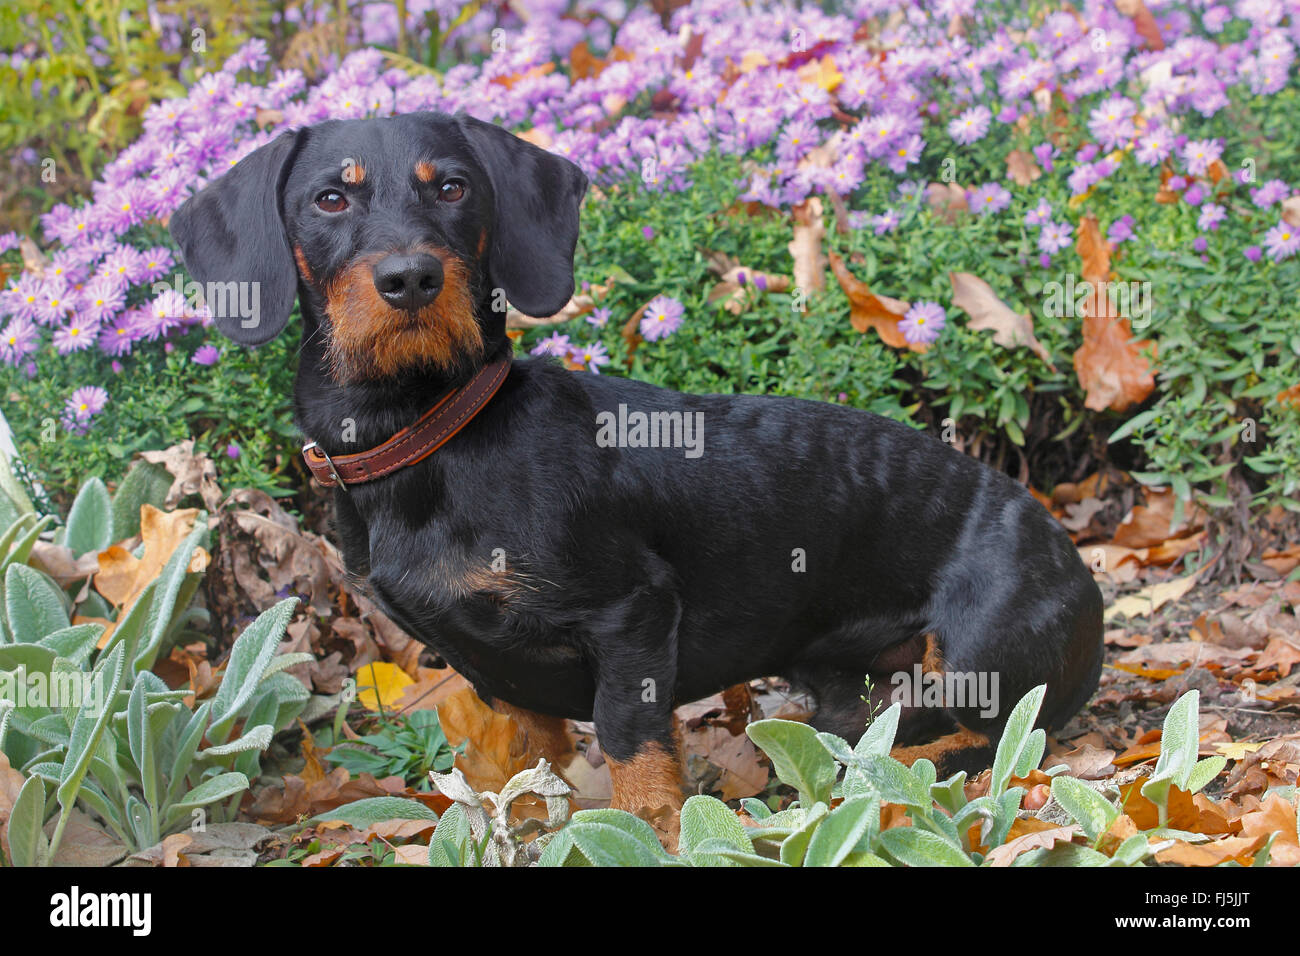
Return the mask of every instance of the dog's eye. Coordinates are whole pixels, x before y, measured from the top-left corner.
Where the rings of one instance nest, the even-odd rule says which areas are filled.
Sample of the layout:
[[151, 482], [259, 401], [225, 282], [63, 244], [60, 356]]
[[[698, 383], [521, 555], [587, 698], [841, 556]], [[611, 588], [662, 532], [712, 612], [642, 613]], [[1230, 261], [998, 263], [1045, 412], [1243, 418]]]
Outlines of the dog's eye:
[[338, 213], [348, 208], [348, 201], [340, 192], [328, 189], [316, 198], [315, 203], [318, 208], [327, 213]]
[[453, 203], [459, 201], [466, 193], [465, 183], [459, 180], [449, 180], [443, 184], [440, 190], [439, 196], [442, 201]]

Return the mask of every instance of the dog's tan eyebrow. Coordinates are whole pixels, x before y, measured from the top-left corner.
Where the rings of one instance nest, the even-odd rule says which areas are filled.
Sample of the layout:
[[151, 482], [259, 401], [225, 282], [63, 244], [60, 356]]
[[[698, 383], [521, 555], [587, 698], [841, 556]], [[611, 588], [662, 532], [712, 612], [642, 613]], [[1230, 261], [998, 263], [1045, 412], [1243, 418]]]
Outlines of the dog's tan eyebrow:
[[435, 178], [437, 172], [436, 165], [426, 160], [419, 160], [414, 167], [414, 171], [416, 178], [422, 182], [429, 183]]

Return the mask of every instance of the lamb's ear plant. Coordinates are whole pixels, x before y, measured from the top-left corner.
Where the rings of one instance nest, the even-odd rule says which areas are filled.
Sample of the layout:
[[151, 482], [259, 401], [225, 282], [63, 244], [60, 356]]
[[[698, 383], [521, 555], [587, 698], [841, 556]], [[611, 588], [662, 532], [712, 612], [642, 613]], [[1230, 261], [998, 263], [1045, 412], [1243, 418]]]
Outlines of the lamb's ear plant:
[[[27, 502], [16, 502], [0, 475], [0, 510], [17, 514], [0, 537], [0, 561], [4, 568], [0, 621], [0, 753], [28, 778], [20, 792], [21, 810], [7, 825], [15, 863], [41, 865], [54, 860], [74, 806], [92, 813], [130, 851], [145, 849], [180, 828], [231, 819], [275, 732], [291, 723], [310, 695], [284, 668], [311, 658], [304, 654], [274, 656], [298, 600], [290, 597], [260, 615], [236, 640], [215, 698], [195, 706], [184, 703], [190, 691], [169, 689], [150, 669], [191, 619], [190, 602], [203, 574], [189, 570], [194, 553], [207, 545], [207, 520], [203, 511], [160, 572], [127, 606], [116, 612], [82, 581], [66, 591], [48, 575], [27, 563], [35, 540], [49, 520], [37, 518]], [[94, 479], [84, 484], [58, 537], [79, 559], [119, 539], [113, 497]], [[141, 505], [162, 486], [158, 475], [132, 470], [146, 476], [118, 491]], [[75, 616], [106, 618], [113, 628], [107, 639], [101, 623], [71, 624]], [[43, 827], [53, 817], [51, 836], [46, 840]]]
[[1197, 792], [1214, 779], [1226, 764], [1226, 756], [1216, 755], [1198, 761], [1199, 737], [1199, 691], [1192, 690], [1180, 697], [1171, 707], [1165, 719], [1161, 741], [1161, 750], [1154, 773], [1141, 788], [1141, 794], [1157, 805], [1161, 827], [1167, 826], [1169, 792], [1171, 785], [1189, 793]]
[[[750, 822], [746, 826], [730, 807], [709, 795], [692, 796], [682, 808], [678, 856], [663, 854], [648, 824], [620, 810], [581, 811], [551, 838], [539, 865], [846, 866], [988, 866], [990, 851], [1006, 843], [1027, 791], [1012, 780], [1026, 777], [1041, 764], [1045, 748], [1045, 732], [1034, 727], [1046, 690], [1040, 685], [1025, 695], [1012, 710], [997, 747], [986, 794], [967, 800], [965, 772], [938, 781], [933, 763], [920, 759], [909, 768], [890, 756], [902, 708], [896, 703], [876, 717], [854, 747], [838, 736], [785, 720], [761, 720], [746, 728], [751, 738], [772, 760], [777, 779], [798, 792], [798, 799], [777, 813], [753, 797], [741, 802]], [[1052, 794], [1058, 805], [1076, 821], [1092, 845], [1069, 843], [1021, 853], [1012, 866], [1142, 866], [1151, 853], [1146, 833], [1132, 835], [1107, 855], [1100, 850], [1102, 840], [1120, 813], [1114, 802], [1082, 781], [1053, 775]], [[1223, 765], [1218, 757], [1195, 765], [1196, 696], [1185, 695], [1166, 721], [1166, 741], [1151, 791], [1159, 797], [1161, 773], [1186, 789], [1205, 785]], [[881, 829], [881, 804], [900, 806], [912, 825]], [[473, 864], [467, 841], [458, 840], [460, 865]], [[436, 851], [442, 861], [455, 855], [450, 847]]]

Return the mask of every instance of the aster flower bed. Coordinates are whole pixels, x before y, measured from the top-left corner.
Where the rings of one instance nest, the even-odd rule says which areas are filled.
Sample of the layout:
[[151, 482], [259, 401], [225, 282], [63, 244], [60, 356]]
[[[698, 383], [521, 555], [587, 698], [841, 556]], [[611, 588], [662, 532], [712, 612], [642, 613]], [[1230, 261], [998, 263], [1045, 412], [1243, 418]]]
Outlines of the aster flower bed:
[[[397, 69], [377, 49], [358, 50], [315, 84], [275, 65], [256, 39], [187, 93], [148, 108], [142, 137], [108, 165], [85, 205], [56, 207], [42, 221], [48, 261], [19, 272], [16, 235], [0, 239], [14, 274], [0, 299], [6, 404], [23, 453], [53, 488], [72, 485], [87, 470], [116, 478], [140, 443], [194, 434], [246, 483], [290, 487], [287, 398], [291, 345], [242, 354], [222, 343], [174, 289], [178, 266], [160, 224], [190, 192], [284, 129], [327, 119], [460, 108], [518, 130], [578, 163], [592, 178], [577, 269], [589, 295], [565, 324], [528, 332], [523, 348], [557, 354], [582, 373], [629, 374], [684, 390], [765, 391], [844, 401], [926, 425], [950, 417], [964, 437], [1003, 457], [1021, 447], [1041, 480], [1063, 478], [1097, 433], [1114, 432], [1112, 452], [1144, 479], [1227, 506], [1233, 494], [1293, 507], [1300, 464], [1300, 209], [1296, 197], [1295, 48], [1300, 39], [1298, 2], [1082, 4], [853, 3], [837, 14], [774, 3], [757, 13], [719, 0], [699, 0], [674, 12], [668, 29], [647, 9], [582, 21], [537, 17], [443, 74]], [[1145, 285], [1147, 310], [1090, 326], [1067, 292], [1088, 279]], [[720, 298], [714, 288], [729, 275], [736, 288]]]

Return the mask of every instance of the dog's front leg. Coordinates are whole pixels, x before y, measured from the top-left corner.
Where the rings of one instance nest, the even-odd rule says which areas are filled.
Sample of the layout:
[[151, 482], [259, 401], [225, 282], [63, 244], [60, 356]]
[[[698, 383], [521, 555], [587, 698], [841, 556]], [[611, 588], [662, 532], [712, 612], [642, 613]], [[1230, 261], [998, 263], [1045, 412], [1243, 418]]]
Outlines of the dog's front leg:
[[613, 792], [611, 806], [646, 816], [658, 815], [665, 807], [674, 814], [682, 805], [681, 768], [674, 732], [673, 713], [677, 658], [677, 630], [682, 608], [675, 591], [649, 586], [595, 614], [594, 621], [596, 680], [594, 719], [602, 751], [610, 769]]

